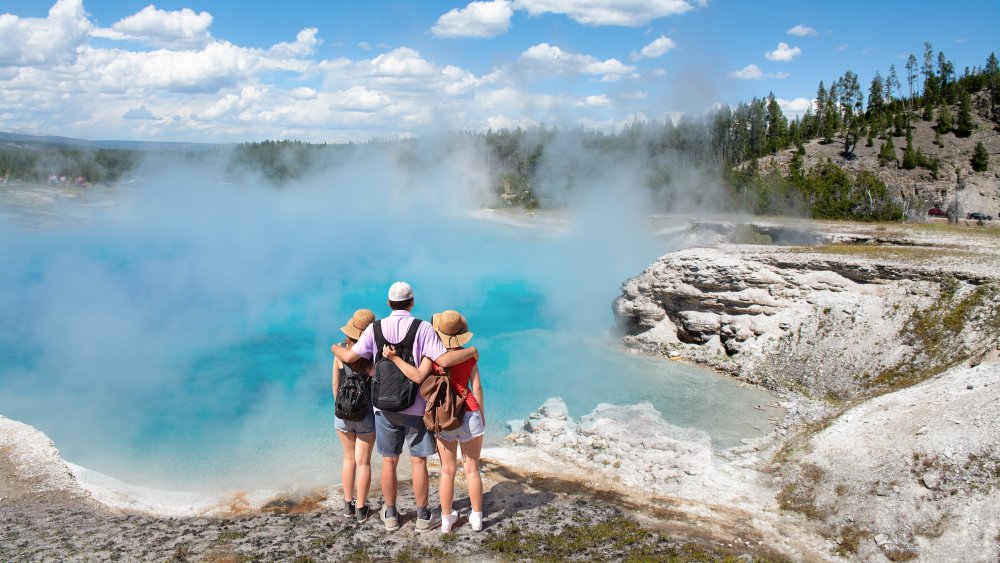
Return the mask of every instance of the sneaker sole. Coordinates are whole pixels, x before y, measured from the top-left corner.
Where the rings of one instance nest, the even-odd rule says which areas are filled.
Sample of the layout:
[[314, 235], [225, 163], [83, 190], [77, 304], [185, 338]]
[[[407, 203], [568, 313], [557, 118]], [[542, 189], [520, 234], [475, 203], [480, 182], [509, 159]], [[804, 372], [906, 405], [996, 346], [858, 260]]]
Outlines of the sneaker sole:
[[[416, 526], [416, 532], [425, 532], [434, 529], [433, 523], [434, 525], [433, 519], [425, 521], [418, 519]], [[421, 522], [426, 522], [425, 527], [421, 527]]]
[[399, 530], [400, 526], [397, 519], [389, 519], [381, 518], [382, 521], [387, 531], [392, 531]]

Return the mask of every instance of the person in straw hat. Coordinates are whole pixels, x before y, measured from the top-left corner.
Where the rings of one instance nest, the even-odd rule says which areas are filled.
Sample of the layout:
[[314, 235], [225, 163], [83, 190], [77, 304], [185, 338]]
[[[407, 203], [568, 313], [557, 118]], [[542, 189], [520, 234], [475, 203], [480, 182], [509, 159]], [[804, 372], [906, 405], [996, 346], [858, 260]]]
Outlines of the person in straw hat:
[[[473, 530], [480, 531], [483, 525], [483, 491], [479, 462], [485, 428], [484, 397], [476, 356], [448, 368], [447, 372], [455, 389], [470, 391], [465, 393], [465, 409], [462, 427], [443, 431], [435, 435], [437, 446], [441, 459], [441, 472], [439, 488], [442, 520], [441, 529], [443, 533], [449, 533], [459, 518], [453, 506], [458, 444], [461, 443], [464, 473], [466, 478], [471, 507], [469, 522]], [[445, 347], [450, 351], [463, 349], [473, 336], [464, 317], [457, 311], [447, 310], [432, 316], [432, 325]], [[382, 353], [412, 378], [424, 378], [431, 370], [441, 368], [425, 357], [418, 368], [411, 366], [395, 355], [390, 346]]]
[[[371, 468], [370, 463], [375, 437], [375, 418], [373, 410], [364, 419], [357, 421], [344, 420], [335, 416], [335, 427], [343, 449], [342, 482], [344, 498], [344, 517], [356, 517], [359, 522], [366, 521], [370, 511], [367, 501], [371, 480]], [[351, 347], [360, 339], [362, 333], [375, 319], [374, 313], [367, 309], [358, 309], [341, 330], [346, 335], [344, 346]], [[332, 386], [335, 400], [339, 389], [341, 380], [346, 374], [344, 363], [335, 357], [333, 364]], [[372, 366], [371, 359], [360, 358], [347, 365], [354, 372], [368, 376]]]
[[[375, 408], [376, 441], [375, 448], [382, 457], [381, 486], [384, 503], [378, 515], [389, 532], [401, 527], [401, 515], [396, 505], [398, 484], [397, 469], [404, 445], [409, 449], [416, 513], [415, 528], [419, 533], [433, 528], [433, 515], [429, 507], [429, 474], [427, 468], [427, 458], [436, 452], [434, 435], [425, 426], [423, 420], [425, 401], [418, 393], [411, 406], [399, 412], [389, 412]], [[474, 346], [458, 350], [447, 350], [434, 330], [431, 323], [416, 319], [411, 312], [414, 306], [414, 291], [408, 283], [400, 281], [390, 285], [387, 303], [392, 311], [390, 315], [377, 322], [383, 336], [387, 342], [401, 342], [414, 322], [418, 322], [412, 350], [413, 357], [419, 363], [423, 357], [445, 367], [458, 364], [479, 355]], [[353, 346], [347, 347], [334, 344], [331, 348], [332, 353], [343, 362], [353, 362], [362, 356], [377, 361], [384, 353], [377, 346], [372, 322]], [[414, 377], [412, 371], [406, 375], [418, 385], [427, 376]]]

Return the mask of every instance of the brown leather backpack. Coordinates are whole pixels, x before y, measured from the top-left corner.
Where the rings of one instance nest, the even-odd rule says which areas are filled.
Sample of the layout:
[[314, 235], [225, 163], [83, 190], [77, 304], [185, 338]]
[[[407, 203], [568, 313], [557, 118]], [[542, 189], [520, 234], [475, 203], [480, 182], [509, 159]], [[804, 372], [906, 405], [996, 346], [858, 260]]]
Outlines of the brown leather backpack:
[[419, 392], [426, 402], [423, 420], [426, 428], [434, 433], [458, 428], [462, 425], [465, 407], [465, 400], [468, 393], [468, 389], [462, 389], [457, 392], [451, 383], [449, 371], [445, 370], [444, 372], [434, 371], [420, 384]]

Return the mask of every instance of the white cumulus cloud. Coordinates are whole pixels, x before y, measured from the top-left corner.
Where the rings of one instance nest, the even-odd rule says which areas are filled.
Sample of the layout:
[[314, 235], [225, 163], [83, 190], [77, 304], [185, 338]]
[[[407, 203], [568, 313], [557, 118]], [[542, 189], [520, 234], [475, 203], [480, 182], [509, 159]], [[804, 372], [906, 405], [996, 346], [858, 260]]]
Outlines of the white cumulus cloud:
[[81, 0], [60, 0], [49, 10], [47, 18], [20, 18], [11, 14], [0, 14], [0, 66], [48, 66], [73, 61], [77, 47], [84, 43], [92, 26], [85, 13]]
[[637, 53], [632, 53], [632, 60], [638, 60], [642, 58], [658, 58], [676, 47], [676, 43], [670, 38], [665, 36], [661, 36], [644, 47]]
[[611, 105], [611, 102], [607, 95], [593, 95], [591, 96], [587, 96], [577, 101], [576, 105], [579, 107], [607, 107]]
[[704, 0], [515, 0], [514, 5], [516, 9], [527, 11], [530, 15], [535, 16], [547, 13], [563, 14], [582, 24], [594, 26], [610, 25], [634, 27], [646, 25], [655, 19], [685, 13], [698, 7], [704, 7], [708, 3]]
[[318, 28], [307, 28], [302, 30], [297, 34], [295, 42], [285, 42], [279, 43], [271, 47], [269, 54], [276, 57], [283, 58], [293, 58], [309, 56], [314, 52], [316, 47], [323, 42], [317, 38]]
[[800, 97], [789, 100], [780, 98], [777, 98], [777, 102], [781, 108], [783, 113], [787, 115], [800, 116], [804, 114], [811, 106], [812, 108], [815, 100]]
[[318, 95], [317, 91], [313, 88], [307, 87], [298, 87], [289, 91], [289, 95], [293, 98], [299, 100], [309, 100], [316, 99]]
[[157, 46], [181, 49], [203, 47], [212, 39], [209, 30], [213, 20], [212, 14], [204, 11], [196, 13], [188, 7], [177, 11], [169, 11], [158, 9], [151, 4], [137, 13], [122, 19], [112, 25], [110, 30], [95, 30], [95, 35], [112, 39], [141, 41]]
[[495, 0], [491, 1], [478, 1], [472, 2], [462, 9], [453, 9], [441, 16], [431, 30], [434, 37], [447, 38], [469, 37], [474, 38], [491, 38], [507, 32], [510, 27], [510, 20], [513, 14], [513, 9], [510, 0]]
[[812, 27], [802, 24], [798, 24], [786, 31], [789, 35], [800, 36], [816, 36], [817, 34], [816, 30]]
[[730, 72], [726, 75], [730, 78], [744, 80], [760, 80], [764, 78], [771, 78], [780, 79], [787, 78], [791, 74], [784, 72], [771, 73], [765, 74], [756, 64], [750, 64], [740, 70]]
[[331, 93], [330, 109], [342, 111], [363, 111], [368, 112], [377, 110], [388, 105], [392, 101], [389, 97], [380, 91], [371, 89], [361, 86], [356, 86], [349, 89], [342, 91]]
[[745, 80], [758, 80], [763, 78], [763, 72], [754, 64], [750, 64], [738, 71], [732, 71], [727, 74], [730, 78]]
[[603, 81], [614, 81], [634, 73], [635, 67], [624, 64], [613, 58], [601, 61], [590, 55], [572, 53], [546, 43], [542, 43], [533, 46], [523, 52], [519, 60], [521, 67], [533, 73], [542, 74], [579, 74], [600, 75]]
[[798, 47], [792, 47], [784, 42], [779, 42], [775, 50], [771, 51], [765, 53], [765, 57], [769, 60], [779, 62], [787, 62], [791, 61], [796, 57], [801, 54], [801, 49]]

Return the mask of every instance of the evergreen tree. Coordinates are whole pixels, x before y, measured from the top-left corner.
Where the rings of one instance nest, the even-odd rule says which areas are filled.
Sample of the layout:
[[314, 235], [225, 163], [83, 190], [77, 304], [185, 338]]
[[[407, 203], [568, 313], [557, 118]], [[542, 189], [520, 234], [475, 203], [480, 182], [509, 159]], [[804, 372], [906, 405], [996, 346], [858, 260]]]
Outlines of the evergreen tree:
[[953, 123], [953, 118], [948, 104], [943, 99], [939, 106], [938, 113], [938, 121], [936, 127], [936, 131], [941, 134], [945, 134], [952, 131]]
[[913, 148], [912, 133], [908, 126], [906, 134], [906, 146], [904, 150], [902, 161], [902, 166], [904, 169], [911, 170], [918, 166], [918, 162], [917, 155]]
[[863, 134], [862, 130], [863, 126], [863, 94], [856, 74], [848, 69], [838, 82], [838, 91], [840, 95], [840, 103], [844, 129], [844, 147], [841, 155], [847, 158], [853, 157], [854, 149], [859, 139]]
[[817, 125], [816, 128], [816, 136], [826, 138], [826, 128], [825, 113], [827, 102], [827, 90], [825, 89], [823, 81], [821, 80], [817, 89], [815, 121]]
[[996, 122], [1000, 123], [1000, 64], [995, 53], [991, 53], [988, 58], [984, 72], [989, 95], [991, 114], [991, 118]]
[[971, 97], [965, 88], [961, 88], [959, 95], [959, 111], [957, 121], [955, 125], [955, 133], [956, 137], [964, 138], [971, 135], [973, 127], [973, 123], [971, 111]]
[[900, 85], [894, 63], [890, 65], [890, 66], [888, 75], [885, 82], [885, 97], [886, 101], [889, 105], [893, 105], [895, 101], [895, 94], [900, 93]]
[[770, 92], [767, 101], [767, 135], [766, 148], [767, 152], [773, 154], [782, 149], [788, 147], [788, 123], [772, 91]]
[[885, 100], [885, 84], [879, 72], [877, 70], [870, 84], [868, 98], [868, 110], [872, 116], [880, 116], [884, 110]]
[[885, 167], [890, 163], [894, 163], [896, 160], [896, 156], [894, 144], [891, 135], [881, 147], [878, 154], [878, 159], [880, 166]]
[[975, 147], [971, 163], [973, 170], [980, 172], [987, 171], [989, 162], [989, 155], [985, 147], [982, 142], [978, 142]]
[[794, 153], [790, 162], [790, 173], [793, 183], [798, 183], [801, 181], [803, 174], [803, 158], [805, 154], [805, 148], [801, 145], [799, 145]]
[[[886, 111], [885, 98], [885, 83], [878, 71], [870, 83], [868, 98], [868, 108], [867, 115], [870, 128], [881, 134], [884, 129], [884, 116]], [[869, 132], [869, 139], [874, 133]], [[866, 146], [873, 146], [869, 144]]]
[[801, 146], [802, 142], [802, 131], [803, 129], [802, 122], [798, 117], [788, 125], [788, 143], [797, 146]]
[[910, 54], [905, 67], [907, 71], [907, 80], [909, 89], [910, 105], [911, 110], [913, 109], [914, 101], [914, 96], [913, 87], [916, 76], [917, 60], [914, 54]]
[[755, 97], [752, 99], [750, 107], [750, 153], [754, 158], [765, 154], [767, 125], [766, 110], [764, 101]]
[[924, 41], [924, 47], [922, 72], [924, 76], [925, 83], [934, 77], [933, 70], [933, 49], [931, 43]]
[[894, 129], [893, 136], [902, 136], [905, 134], [904, 129], [908, 127], [908, 121], [907, 114], [900, 112], [894, 115]]

